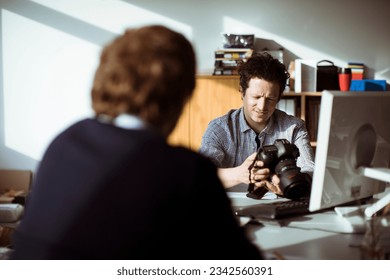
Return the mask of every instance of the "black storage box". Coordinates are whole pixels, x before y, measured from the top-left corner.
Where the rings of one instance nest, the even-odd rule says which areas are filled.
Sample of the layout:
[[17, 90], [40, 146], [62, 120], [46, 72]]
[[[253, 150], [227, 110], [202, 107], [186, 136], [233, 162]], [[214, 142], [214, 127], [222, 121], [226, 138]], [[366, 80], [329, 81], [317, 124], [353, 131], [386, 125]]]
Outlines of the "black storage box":
[[[317, 79], [316, 89], [319, 93], [320, 92], [324, 90], [340, 90], [339, 86], [338, 73], [338, 67], [334, 65], [332, 61], [326, 60], [322, 60], [317, 63], [317, 74], [316, 81]], [[328, 65], [323, 65], [324, 63]]]

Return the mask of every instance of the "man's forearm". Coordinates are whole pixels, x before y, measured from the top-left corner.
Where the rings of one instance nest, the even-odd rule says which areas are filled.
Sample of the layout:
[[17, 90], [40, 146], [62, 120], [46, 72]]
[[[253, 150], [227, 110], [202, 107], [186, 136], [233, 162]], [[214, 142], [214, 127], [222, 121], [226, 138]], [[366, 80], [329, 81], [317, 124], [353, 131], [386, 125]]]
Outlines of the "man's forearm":
[[239, 175], [237, 171], [238, 171], [237, 167], [232, 167], [234, 168], [218, 168], [218, 175], [221, 181], [225, 188], [230, 188], [235, 186], [241, 183], [248, 183], [249, 179], [247, 177], [246, 179], [248, 180], [242, 180]]

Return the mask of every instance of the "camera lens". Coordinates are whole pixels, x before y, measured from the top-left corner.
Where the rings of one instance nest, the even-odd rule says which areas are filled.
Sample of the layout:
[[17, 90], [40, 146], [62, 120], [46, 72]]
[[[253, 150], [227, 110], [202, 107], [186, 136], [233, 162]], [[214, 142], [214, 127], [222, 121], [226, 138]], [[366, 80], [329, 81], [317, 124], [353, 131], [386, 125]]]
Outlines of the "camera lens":
[[298, 172], [292, 171], [283, 172], [280, 176], [281, 183], [280, 184], [281, 189], [283, 192], [284, 197], [295, 200], [299, 199], [308, 195], [310, 190], [310, 184], [307, 179], [305, 174]]
[[300, 172], [300, 168], [296, 166], [294, 159], [288, 159], [280, 161], [276, 166], [275, 169], [276, 174], [278, 174], [280, 179], [280, 188], [283, 193], [284, 197], [295, 200], [304, 197], [308, 195], [310, 191], [311, 182], [308, 178], [307, 174]]

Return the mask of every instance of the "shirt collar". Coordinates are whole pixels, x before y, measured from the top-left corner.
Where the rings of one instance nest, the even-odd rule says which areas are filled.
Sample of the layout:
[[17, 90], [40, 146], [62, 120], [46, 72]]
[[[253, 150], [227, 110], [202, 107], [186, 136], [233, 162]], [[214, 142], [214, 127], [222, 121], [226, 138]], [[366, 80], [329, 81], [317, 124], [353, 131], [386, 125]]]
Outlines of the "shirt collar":
[[239, 116], [239, 120], [240, 128], [241, 132], [245, 132], [249, 130], [253, 130], [252, 129], [248, 124], [246, 120], [244, 114], [244, 110], [242, 106], [240, 109]]
[[125, 129], [142, 129], [146, 127], [145, 122], [138, 117], [138, 116], [127, 114], [121, 114], [114, 119], [113, 122], [114, 125]]
[[276, 109], [275, 111], [271, 116], [269, 120], [267, 125], [260, 133], [270, 134], [274, 133], [275, 129], [274, 131], [275, 125], [275, 117]]
[[126, 129], [143, 129], [147, 127], [146, 123], [141, 119], [137, 116], [129, 114], [122, 114], [113, 119], [110, 117], [105, 115], [101, 115], [97, 116], [97, 120], [100, 122], [105, 123], [109, 123], [118, 127]]

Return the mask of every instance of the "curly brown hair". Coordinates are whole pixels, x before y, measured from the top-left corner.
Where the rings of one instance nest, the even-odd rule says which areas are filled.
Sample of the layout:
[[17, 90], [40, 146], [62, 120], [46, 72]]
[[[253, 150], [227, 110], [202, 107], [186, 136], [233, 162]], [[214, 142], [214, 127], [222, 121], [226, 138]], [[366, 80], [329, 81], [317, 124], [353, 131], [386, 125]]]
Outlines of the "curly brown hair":
[[265, 80], [269, 82], [276, 82], [279, 86], [279, 100], [285, 88], [287, 80], [290, 76], [284, 64], [282, 64], [279, 60], [275, 58], [267, 52], [256, 52], [244, 63], [239, 66], [238, 72], [240, 76], [240, 90], [244, 96], [249, 84], [249, 81], [253, 78], [257, 78]]
[[92, 90], [92, 106], [97, 116], [104, 115], [114, 118], [123, 113], [132, 114], [138, 116], [146, 122], [159, 130], [164, 136], [168, 136], [174, 128], [186, 102], [192, 95], [195, 85], [195, 79], [196, 63], [194, 50], [190, 42], [181, 34], [159, 25], [152, 25], [139, 28], [126, 30], [124, 34], [117, 38], [103, 49], [100, 59], [100, 64], [95, 74]]

